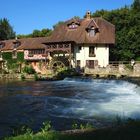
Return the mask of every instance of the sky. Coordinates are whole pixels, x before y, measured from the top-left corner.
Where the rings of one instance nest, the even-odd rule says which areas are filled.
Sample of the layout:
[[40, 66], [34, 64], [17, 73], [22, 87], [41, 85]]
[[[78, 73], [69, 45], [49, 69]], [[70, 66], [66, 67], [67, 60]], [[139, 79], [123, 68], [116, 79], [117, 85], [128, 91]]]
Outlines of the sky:
[[64, 21], [70, 19], [75, 16], [83, 17], [87, 11], [96, 12], [94, 11], [103, 9], [107, 10], [110, 10], [120, 8], [126, 5], [130, 6], [133, 2], [133, 0], [0, 0], [0, 19], [3, 18], [7, 18], [17, 34], [27, 34], [32, 33], [33, 30], [36, 29], [40, 30], [44, 28], [49, 28], [51, 29], [56, 23], [60, 21]]

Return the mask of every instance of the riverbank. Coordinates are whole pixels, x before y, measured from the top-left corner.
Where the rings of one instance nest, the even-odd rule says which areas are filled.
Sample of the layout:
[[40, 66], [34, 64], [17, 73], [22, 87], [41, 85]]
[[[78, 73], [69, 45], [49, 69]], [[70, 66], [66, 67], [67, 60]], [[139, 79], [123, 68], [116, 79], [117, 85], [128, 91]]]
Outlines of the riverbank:
[[[137, 113], [139, 116], [139, 90], [137, 90], [137, 86], [122, 80], [106, 80], [102, 80], [94, 79], [91, 77], [81, 77], [70, 78], [66, 78], [65, 80], [56, 82], [45, 82], [35, 81], [27, 82], [29, 81], [18, 82], [18, 81], [11, 83], [1, 83], [1, 102], [0, 114], [1, 112], [0, 122], [6, 122], [0, 125], [0, 132], [7, 132], [12, 125], [11, 132], [13, 132], [13, 128], [18, 126], [18, 124], [31, 125], [30, 120], [34, 121], [34, 127], [36, 124], [40, 124], [37, 131], [39, 131], [42, 121], [46, 120], [47, 116], [49, 117], [48, 120], [51, 120], [53, 127], [56, 123], [58, 125], [52, 128], [56, 129], [54, 130], [59, 130], [65, 128], [62, 130], [67, 130], [72, 128], [73, 121], [73, 117], [78, 119], [82, 118], [87, 120], [88, 118], [84, 116], [89, 116], [89, 122], [92, 117], [94, 122], [92, 123], [95, 128], [102, 128], [100, 127], [96, 127], [103, 124], [102, 115], [107, 119], [105, 116], [110, 116], [114, 110], [114, 116], [118, 111], [118, 115], [123, 117], [128, 115], [128, 119], [132, 115], [130, 114], [134, 114], [134, 117]], [[106, 111], [106, 113], [101, 113], [97, 118], [96, 111], [98, 111], [97, 114], [102, 111]], [[111, 118], [108, 117], [107, 124], [110, 122]], [[30, 127], [34, 130], [33, 126], [28, 126]], [[49, 113], [54, 115], [51, 115], [48, 116]], [[5, 128], [7, 124], [7, 131]], [[60, 115], [63, 116], [61, 119]], [[130, 116], [127, 114], [129, 112]], [[65, 133], [67, 134], [71, 132]], [[95, 117], [94, 116], [95, 111]], [[69, 118], [66, 117], [69, 116]]]
[[140, 86], [140, 77], [135, 76], [131, 77], [133, 76], [120, 75], [119, 77], [116, 75], [104, 75], [100, 74], [102, 75], [98, 74], [97, 75], [93, 74], [95, 75], [91, 74], [81, 74], [77, 76], [73, 75], [69, 75], [57, 76], [49, 76], [38, 74], [29, 74], [31, 75], [27, 74], [0, 74], [0, 80], [16, 80], [14, 81], [19, 80], [17, 81], [23, 80], [44, 81], [54, 81], [63, 80], [67, 77], [76, 78], [83, 78], [98, 79], [106, 79], [111, 80], [109, 79], [119, 80], [123, 80], [136, 84]]
[[139, 135], [140, 129], [140, 121], [130, 120], [129, 121], [129, 122], [125, 124], [121, 124], [120, 126], [108, 128], [100, 129], [87, 129], [79, 130], [65, 131], [61, 132], [53, 131], [45, 131], [47, 132], [42, 131], [35, 134], [31, 133], [26, 133], [23, 135], [21, 135], [14, 137], [5, 138], [4, 140], [136, 140], [140, 139], [140, 133]]

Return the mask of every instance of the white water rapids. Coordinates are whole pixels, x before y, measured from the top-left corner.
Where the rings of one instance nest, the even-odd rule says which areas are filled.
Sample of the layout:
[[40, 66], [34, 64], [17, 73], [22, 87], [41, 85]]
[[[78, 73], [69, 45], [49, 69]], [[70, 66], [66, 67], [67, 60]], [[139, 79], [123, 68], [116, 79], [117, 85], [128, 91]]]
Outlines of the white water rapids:
[[55, 115], [62, 117], [78, 118], [83, 119], [91, 119], [95, 117], [100, 117], [117, 116], [129, 118], [140, 118], [140, 87], [134, 84], [130, 83], [126, 81], [116, 80], [103, 80], [97, 79], [99, 80], [76, 79], [72, 79], [68, 78], [56, 84], [58, 86], [64, 85], [63, 86], [62, 88], [66, 89], [66, 87], [71, 87], [71, 90], [75, 93], [70, 97], [69, 98], [63, 97], [52, 97], [56, 102], [56, 103], [52, 109], [51, 107], [51, 112], [55, 112]]

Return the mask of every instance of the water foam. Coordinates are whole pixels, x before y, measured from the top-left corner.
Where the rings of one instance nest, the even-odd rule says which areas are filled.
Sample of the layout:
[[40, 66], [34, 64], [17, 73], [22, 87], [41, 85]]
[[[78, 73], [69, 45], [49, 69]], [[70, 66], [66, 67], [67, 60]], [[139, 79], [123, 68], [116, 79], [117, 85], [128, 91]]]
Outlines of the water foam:
[[[75, 91], [76, 93], [73, 97], [67, 98], [56, 98], [60, 101], [65, 104], [69, 103], [65, 107], [61, 106], [61, 109], [57, 110], [53, 109], [61, 116], [68, 116], [80, 118], [85, 119], [96, 116], [111, 116], [109, 115], [115, 116], [119, 115], [120, 116], [127, 117], [136, 118], [140, 117], [140, 110], [139, 112], [140, 104], [140, 87], [134, 84], [130, 83], [126, 81], [116, 80], [104, 80], [98, 79], [100, 80], [82, 79], [74, 79], [68, 78], [61, 82], [63, 82], [63, 84], [67, 85], [73, 85], [73, 84], [77, 86], [77, 91]], [[85, 90], [81, 92], [82, 91], [80, 89]]]

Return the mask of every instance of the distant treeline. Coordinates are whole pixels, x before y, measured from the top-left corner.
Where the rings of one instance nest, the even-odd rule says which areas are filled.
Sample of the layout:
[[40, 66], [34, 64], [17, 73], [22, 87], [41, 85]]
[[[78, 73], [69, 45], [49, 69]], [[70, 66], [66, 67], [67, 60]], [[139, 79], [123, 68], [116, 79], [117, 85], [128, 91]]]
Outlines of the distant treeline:
[[34, 31], [30, 34], [24, 35], [21, 34], [17, 35], [17, 38], [21, 39], [22, 38], [30, 38], [34, 37], [32, 38], [37, 37], [44, 37], [51, 36], [49, 35], [53, 32], [52, 31], [51, 29], [47, 29], [47, 27], [45, 30], [45, 28], [41, 30], [34, 29], [36, 30], [32, 30]]

